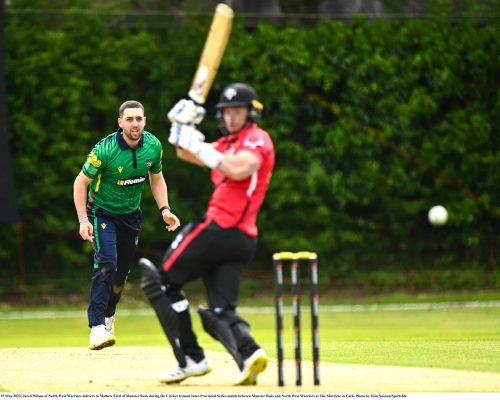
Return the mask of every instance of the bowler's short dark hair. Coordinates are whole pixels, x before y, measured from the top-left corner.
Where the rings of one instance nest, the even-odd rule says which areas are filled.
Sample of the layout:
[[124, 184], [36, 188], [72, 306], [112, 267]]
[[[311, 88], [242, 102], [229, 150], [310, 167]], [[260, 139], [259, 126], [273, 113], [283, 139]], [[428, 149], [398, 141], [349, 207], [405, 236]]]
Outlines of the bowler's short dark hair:
[[142, 104], [140, 102], [133, 100], [130, 100], [126, 101], [120, 106], [119, 111], [119, 116], [122, 117], [123, 115], [124, 110], [128, 108], [141, 108], [143, 111], [144, 113], [144, 108]]

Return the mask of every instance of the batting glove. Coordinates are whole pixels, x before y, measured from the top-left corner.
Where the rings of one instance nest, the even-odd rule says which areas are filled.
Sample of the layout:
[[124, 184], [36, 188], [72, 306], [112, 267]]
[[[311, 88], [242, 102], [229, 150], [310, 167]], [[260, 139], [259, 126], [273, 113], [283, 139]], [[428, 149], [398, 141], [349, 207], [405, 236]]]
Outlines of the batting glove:
[[198, 105], [191, 100], [183, 99], [177, 102], [167, 115], [169, 120], [173, 123], [182, 124], [192, 125], [196, 125], [200, 124], [206, 114], [206, 110], [202, 107]]
[[189, 151], [195, 154], [198, 154], [201, 144], [205, 141], [205, 136], [192, 125], [187, 125], [183, 124], [173, 123], [171, 127], [169, 136], [168, 141], [175, 146]]

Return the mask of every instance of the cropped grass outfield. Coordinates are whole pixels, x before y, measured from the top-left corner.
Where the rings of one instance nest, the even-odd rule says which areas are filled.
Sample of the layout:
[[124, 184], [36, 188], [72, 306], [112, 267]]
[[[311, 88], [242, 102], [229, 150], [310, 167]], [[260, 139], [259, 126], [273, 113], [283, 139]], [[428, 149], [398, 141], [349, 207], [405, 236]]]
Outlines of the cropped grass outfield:
[[[429, 308], [393, 307], [345, 309], [323, 306], [320, 315], [320, 349], [322, 362], [427, 367], [477, 371], [500, 372], [500, 302], [485, 302], [474, 307], [455, 305]], [[44, 314], [0, 312], [0, 348], [24, 347], [58, 347], [87, 346], [88, 332], [85, 309], [70, 311], [57, 311]], [[155, 317], [150, 310], [124, 310], [117, 314], [117, 327], [118, 346], [167, 346], [167, 342]], [[271, 357], [276, 358], [276, 347], [275, 318], [271, 307], [263, 308], [242, 308], [241, 313], [250, 321], [254, 335]], [[302, 314], [302, 326], [303, 360], [311, 360], [310, 318], [306, 308]], [[225, 352], [224, 348], [203, 331], [197, 315], [192, 316], [202, 346], [207, 350]], [[288, 311], [285, 315], [285, 358], [293, 359], [292, 336], [292, 315]]]

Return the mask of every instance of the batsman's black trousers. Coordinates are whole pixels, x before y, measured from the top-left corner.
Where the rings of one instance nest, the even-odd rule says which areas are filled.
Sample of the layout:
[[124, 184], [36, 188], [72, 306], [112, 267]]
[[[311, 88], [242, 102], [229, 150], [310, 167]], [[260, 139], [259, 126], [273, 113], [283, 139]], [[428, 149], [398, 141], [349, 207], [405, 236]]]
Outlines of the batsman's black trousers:
[[94, 231], [94, 239], [93, 243], [94, 253], [94, 268], [92, 274], [88, 313], [89, 327], [104, 324], [104, 319], [114, 315], [132, 264], [138, 241], [138, 234], [141, 227], [141, 210], [128, 214], [114, 214], [102, 209], [89, 205], [87, 209], [89, 220], [93, 225]]
[[203, 218], [189, 223], [176, 237], [167, 250], [162, 262], [163, 279], [166, 283], [180, 288], [188, 282], [201, 277], [204, 283], [209, 307], [213, 309], [234, 309], [238, 302], [240, 281], [242, 269], [253, 259], [257, 246], [257, 238], [248, 236], [236, 228], [223, 229], [213, 220]]

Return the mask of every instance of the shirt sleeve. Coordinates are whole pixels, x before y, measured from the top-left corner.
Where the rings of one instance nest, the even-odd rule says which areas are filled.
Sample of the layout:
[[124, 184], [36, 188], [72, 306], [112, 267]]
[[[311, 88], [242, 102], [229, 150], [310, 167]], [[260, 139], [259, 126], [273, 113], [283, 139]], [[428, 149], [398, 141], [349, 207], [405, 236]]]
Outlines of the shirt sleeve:
[[253, 131], [244, 138], [242, 145], [241, 150], [249, 151], [257, 156], [262, 163], [266, 150], [265, 148], [266, 142], [263, 132], [259, 131]]
[[88, 178], [93, 179], [102, 171], [105, 165], [103, 161], [104, 156], [102, 146], [98, 143], [89, 154], [83, 166], [82, 171]]
[[162, 170], [162, 166], [163, 150], [161, 144], [161, 143], [158, 139], [156, 144], [157, 146], [157, 155], [153, 161], [152, 165], [150, 168], [150, 172], [156, 174], [161, 172]]

